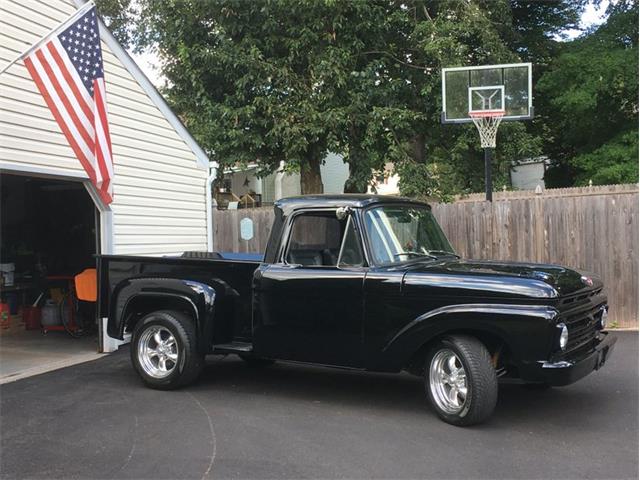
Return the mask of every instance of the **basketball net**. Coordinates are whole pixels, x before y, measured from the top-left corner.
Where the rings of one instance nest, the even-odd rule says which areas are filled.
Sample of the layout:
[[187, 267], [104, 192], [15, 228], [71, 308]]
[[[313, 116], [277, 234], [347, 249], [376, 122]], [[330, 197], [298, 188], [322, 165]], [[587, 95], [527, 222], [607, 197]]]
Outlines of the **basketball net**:
[[505, 112], [504, 110], [485, 110], [483, 111], [475, 111], [469, 112], [469, 115], [473, 121], [480, 135], [481, 143], [482, 148], [496, 148], [496, 137], [499, 126], [504, 116]]

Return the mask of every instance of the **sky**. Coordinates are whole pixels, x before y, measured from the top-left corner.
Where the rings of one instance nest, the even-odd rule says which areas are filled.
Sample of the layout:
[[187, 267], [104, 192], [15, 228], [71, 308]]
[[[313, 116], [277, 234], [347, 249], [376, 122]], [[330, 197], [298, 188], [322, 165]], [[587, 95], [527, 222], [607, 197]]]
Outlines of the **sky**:
[[[610, 2], [608, 1], [603, 1], [599, 6], [599, 8], [591, 3], [588, 4], [581, 18], [581, 25], [582, 29], [601, 24], [605, 20], [604, 15]], [[579, 29], [567, 30], [568, 39], [574, 39], [583, 32]]]
[[[575, 29], [566, 31], [568, 41], [580, 35], [583, 29], [602, 23], [604, 20], [604, 14], [609, 4], [608, 0], [600, 2], [599, 8], [590, 3], [588, 4], [581, 18], [581, 29]], [[163, 86], [163, 78], [156, 66], [158, 62], [158, 58], [156, 54], [150, 51], [139, 54], [129, 50], [130, 54], [135, 60], [138, 65], [150, 80], [157, 88]]]
[[157, 89], [163, 85], [162, 76], [156, 66], [158, 61], [158, 58], [156, 54], [152, 52], [136, 53], [129, 49], [129, 53], [141, 69]]

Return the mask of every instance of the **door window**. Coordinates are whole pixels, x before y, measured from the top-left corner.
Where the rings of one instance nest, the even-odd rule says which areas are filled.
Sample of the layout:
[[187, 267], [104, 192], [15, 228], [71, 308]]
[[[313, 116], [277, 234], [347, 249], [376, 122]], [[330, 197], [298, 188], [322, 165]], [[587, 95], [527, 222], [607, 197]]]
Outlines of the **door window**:
[[297, 215], [293, 220], [287, 252], [285, 256], [286, 263], [312, 267], [337, 267], [340, 259], [340, 266], [357, 266], [362, 265], [362, 253], [357, 235], [354, 228], [350, 216], [339, 221], [334, 210], [326, 212], [308, 212]]

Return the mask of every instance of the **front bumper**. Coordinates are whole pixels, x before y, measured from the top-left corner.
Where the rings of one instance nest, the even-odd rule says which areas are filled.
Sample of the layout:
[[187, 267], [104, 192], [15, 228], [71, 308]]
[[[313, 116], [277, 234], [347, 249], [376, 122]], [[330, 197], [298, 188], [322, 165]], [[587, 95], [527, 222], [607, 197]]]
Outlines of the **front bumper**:
[[529, 364], [521, 373], [522, 379], [526, 381], [540, 382], [555, 386], [561, 386], [570, 384], [575, 382], [603, 366], [613, 351], [617, 338], [610, 333], [602, 332], [595, 347], [579, 357], [555, 362], [540, 361], [534, 364]]

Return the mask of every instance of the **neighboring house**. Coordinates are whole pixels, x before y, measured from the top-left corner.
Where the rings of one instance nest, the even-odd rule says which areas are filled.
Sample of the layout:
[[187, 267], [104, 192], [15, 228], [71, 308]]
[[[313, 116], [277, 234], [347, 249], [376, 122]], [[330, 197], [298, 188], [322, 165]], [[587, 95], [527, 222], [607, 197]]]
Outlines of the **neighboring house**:
[[385, 166], [385, 170], [383, 175], [377, 176], [374, 180], [374, 185], [369, 187], [368, 193], [376, 193], [382, 195], [400, 195], [399, 184], [400, 176], [393, 173], [393, 164], [388, 162]]
[[[256, 193], [260, 195], [263, 204], [269, 204], [281, 198], [300, 194], [300, 174], [285, 174], [280, 171], [262, 178], [256, 177], [257, 165], [251, 165], [244, 169], [230, 169], [225, 172], [226, 188], [240, 198], [248, 193]], [[523, 190], [533, 190], [537, 187], [545, 188], [544, 175], [550, 160], [546, 157], [542, 156], [514, 162], [510, 173], [512, 186], [516, 189]], [[342, 160], [343, 156], [336, 154], [329, 154], [321, 168], [321, 172], [324, 189], [324, 193], [342, 193], [349, 174], [348, 165]], [[375, 193], [383, 195], [399, 195], [399, 176], [393, 173], [393, 164], [386, 164], [384, 175], [377, 176], [373, 180], [374, 185], [369, 187], [368, 193]]]
[[[283, 169], [284, 164], [282, 162], [280, 170], [262, 178], [258, 178], [256, 174], [258, 169], [256, 165], [250, 165], [245, 169], [233, 168], [225, 172], [226, 188], [238, 197], [242, 197], [248, 193], [256, 193], [260, 195], [263, 204], [269, 204], [281, 198], [298, 195], [301, 193], [300, 184], [300, 173], [294, 173], [284, 174]], [[324, 193], [343, 193], [345, 182], [349, 175], [349, 170], [341, 155], [329, 153], [321, 167], [321, 175], [324, 189]]]
[[[262, 178], [256, 176], [257, 166], [251, 165], [244, 169], [230, 169], [225, 172], [226, 189], [238, 197], [242, 197], [248, 193], [255, 193], [260, 195], [263, 204], [269, 204], [281, 198], [300, 194], [300, 177], [299, 173], [285, 174], [281, 170]], [[329, 153], [321, 167], [321, 171], [324, 193], [329, 194], [343, 193], [345, 183], [349, 176], [349, 168], [340, 154]], [[399, 194], [398, 184], [399, 176], [391, 174], [391, 164], [389, 164], [384, 176], [375, 179], [377, 194], [395, 195]], [[370, 193], [374, 192], [371, 187]]]
[[535, 190], [539, 185], [543, 190], [545, 187], [544, 176], [549, 160], [547, 156], [542, 156], [518, 161], [513, 163], [511, 173], [511, 181], [513, 188], [520, 190]]
[[[28, 223], [34, 233], [41, 223], [47, 222], [49, 239], [63, 238], [70, 234], [69, 230], [56, 230], [55, 226], [69, 221], [69, 216], [83, 216], [75, 211], [87, 202], [94, 211], [83, 224], [74, 224], [74, 232], [95, 237], [94, 251], [88, 253], [147, 255], [170, 255], [189, 250], [206, 250], [211, 246], [210, 209], [206, 193], [210, 166], [209, 159], [139, 68], [106, 28], [100, 24], [114, 165], [114, 200], [109, 206], [103, 205], [22, 62], [18, 62], [0, 76], [0, 171], [4, 189], [2, 193], [3, 212], [11, 213], [2, 225], [3, 262], [16, 262], [16, 276], [20, 276], [20, 262], [24, 262], [23, 268], [33, 268], [26, 258], [49, 258], [56, 253], [65, 259], [64, 244], [60, 244], [58, 252], [38, 251], [36, 234], [21, 233]], [[0, 68], [71, 15], [84, 2], [77, 0], [4, 0], [0, 6]], [[93, 259], [77, 259], [90, 267]], [[67, 197], [72, 200], [60, 206], [59, 201]], [[106, 339], [103, 346], [106, 350], [113, 349]], [[33, 205], [33, 198], [45, 200]]]

